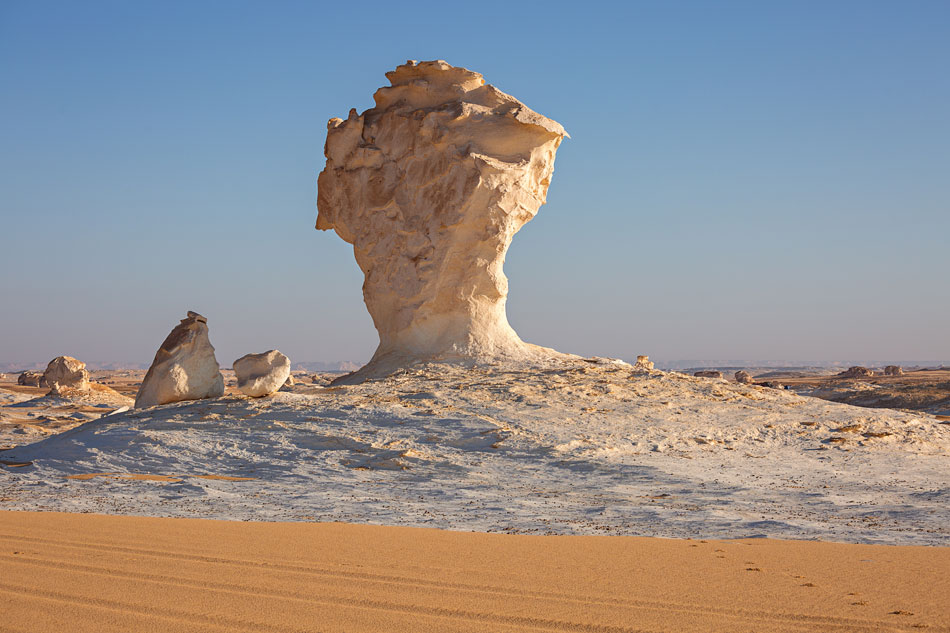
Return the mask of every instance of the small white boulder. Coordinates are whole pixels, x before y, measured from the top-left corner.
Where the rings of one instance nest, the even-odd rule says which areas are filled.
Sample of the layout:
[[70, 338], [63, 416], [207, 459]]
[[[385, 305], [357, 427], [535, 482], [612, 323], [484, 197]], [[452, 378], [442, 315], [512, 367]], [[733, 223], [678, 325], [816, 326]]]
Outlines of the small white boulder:
[[233, 366], [239, 389], [242, 393], [251, 397], [261, 397], [275, 393], [289, 380], [291, 364], [289, 358], [277, 350], [271, 350], [267, 352], [256, 354], [248, 354], [234, 361]]

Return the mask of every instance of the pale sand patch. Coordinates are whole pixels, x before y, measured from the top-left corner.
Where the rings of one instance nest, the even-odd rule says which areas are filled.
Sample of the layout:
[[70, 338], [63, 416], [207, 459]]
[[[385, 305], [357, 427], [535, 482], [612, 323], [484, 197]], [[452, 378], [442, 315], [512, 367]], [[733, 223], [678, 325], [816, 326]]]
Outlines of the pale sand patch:
[[0, 630], [25, 631], [441, 631], [653, 631], [950, 631], [950, 548], [881, 546], [773, 540], [699, 541], [612, 536], [521, 536], [343, 524], [259, 523], [50, 513], [4, 512], [0, 514]]

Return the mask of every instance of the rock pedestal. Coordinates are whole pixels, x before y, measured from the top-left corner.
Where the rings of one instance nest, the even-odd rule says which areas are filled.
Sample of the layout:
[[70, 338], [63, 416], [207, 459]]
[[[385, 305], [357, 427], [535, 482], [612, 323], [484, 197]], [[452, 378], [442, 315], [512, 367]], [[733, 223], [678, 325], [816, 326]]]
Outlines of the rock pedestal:
[[654, 369], [654, 363], [650, 361], [648, 356], [644, 355], [639, 355], [635, 364], [634, 365], [634, 370], [640, 370], [649, 371]]
[[267, 352], [256, 354], [248, 354], [234, 361], [233, 365], [238, 387], [244, 394], [253, 397], [261, 397], [275, 393], [286, 383], [290, 380], [290, 372], [291, 364], [289, 358], [277, 350], [271, 350]]
[[346, 120], [335, 118], [329, 121], [325, 152], [328, 163], [318, 179], [318, 230], [332, 230], [353, 246], [356, 259], [365, 276], [364, 299], [381, 341], [370, 363], [359, 372], [364, 375], [383, 374], [418, 360], [459, 358], [524, 360], [555, 355], [554, 351], [523, 343], [508, 323], [505, 310], [508, 287], [502, 264], [513, 236], [545, 202], [557, 148], [567, 134], [560, 124], [539, 114], [485, 82], [480, 74], [439, 61], [409, 62], [386, 74], [392, 85], [374, 93], [376, 106], [360, 114], [352, 109]]
[[180, 401], [219, 397], [224, 394], [224, 382], [208, 336], [207, 319], [201, 315], [189, 310], [186, 317], [171, 332], [159, 348], [138, 392], [135, 403], [136, 408], [152, 406]]

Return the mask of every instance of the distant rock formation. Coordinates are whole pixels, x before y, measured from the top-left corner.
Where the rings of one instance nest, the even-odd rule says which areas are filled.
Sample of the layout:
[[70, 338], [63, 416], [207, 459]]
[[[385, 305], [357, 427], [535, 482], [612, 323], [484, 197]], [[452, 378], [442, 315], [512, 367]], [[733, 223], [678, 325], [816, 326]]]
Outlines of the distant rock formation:
[[271, 350], [263, 353], [248, 354], [234, 361], [233, 366], [239, 390], [246, 395], [253, 397], [263, 397], [277, 392], [290, 379], [290, 371], [291, 363], [288, 357], [277, 350]]
[[43, 376], [47, 384], [52, 390], [57, 392], [63, 388], [67, 388], [80, 391], [89, 390], [89, 375], [83, 362], [75, 358], [67, 356], [60, 356], [49, 362]]
[[48, 387], [43, 374], [32, 371], [23, 371], [18, 377], [17, 384], [21, 386]]
[[329, 120], [325, 152], [328, 161], [318, 180], [318, 230], [333, 230], [354, 248], [356, 259], [365, 276], [364, 299], [381, 339], [372, 360], [355, 377], [381, 375], [418, 360], [455, 358], [531, 360], [557, 356], [555, 351], [524, 343], [508, 324], [505, 308], [508, 287], [502, 264], [513, 236], [545, 202], [557, 148], [567, 134], [561, 125], [484, 82], [480, 74], [439, 61], [409, 62], [386, 74], [392, 85], [374, 93], [376, 106], [359, 115], [353, 108], [346, 119]]
[[904, 372], [901, 366], [893, 365], [887, 365], [884, 370], [884, 376], [900, 376], [904, 374]]
[[650, 371], [654, 370], [654, 363], [650, 361], [648, 356], [644, 355], [638, 355], [636, 362], [633, 366], [634, 370], [646, 371]]
[[874, 375], [874, 372], [866, 367], [860, 366], [852, 366], [847, 370], [836, 374], [837, 377], [846, 378], [850, 378], [869, 377]]
[[754, 380], [753, 376], [749, 372], [742, 370], [738, 370], [734, 375], [736, 382], [742, 384], [753, 384]]
[[710, 378], [723, 378], [721, 371], [711, 370], [702, 370], [700, 371], [696, 371], [693, 375], [697, 377]]
[[159, 348], [138, 392], [135, 403], [136, 408], [146, 407], [187, 400], [220, 397], [224, 392], [224, 382], [208, 336], [207, 319], [201, 315], [189, 310], [186, 317], [171, 332]]

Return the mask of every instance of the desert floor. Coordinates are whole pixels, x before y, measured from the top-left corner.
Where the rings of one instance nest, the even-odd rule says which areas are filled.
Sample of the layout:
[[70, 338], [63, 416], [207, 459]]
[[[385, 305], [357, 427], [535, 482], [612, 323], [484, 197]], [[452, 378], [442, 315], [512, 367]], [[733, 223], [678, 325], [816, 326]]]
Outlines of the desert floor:
[[4, 512], [0, 514], [0, 630], [5, 631], [415, 631], [650, 631], [950, 631], [950, 548], [877, 546], [759, 539], [726, 541], [674, 540], [618, 536], [554, 536], [508, 535], [342, 524], [260, 523], [56, 513]]

